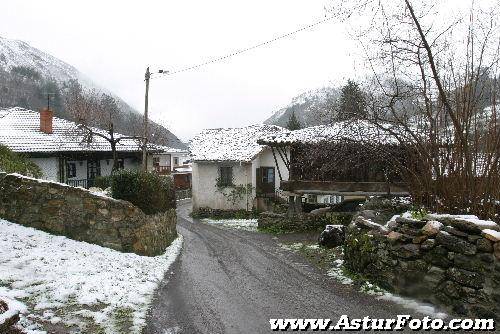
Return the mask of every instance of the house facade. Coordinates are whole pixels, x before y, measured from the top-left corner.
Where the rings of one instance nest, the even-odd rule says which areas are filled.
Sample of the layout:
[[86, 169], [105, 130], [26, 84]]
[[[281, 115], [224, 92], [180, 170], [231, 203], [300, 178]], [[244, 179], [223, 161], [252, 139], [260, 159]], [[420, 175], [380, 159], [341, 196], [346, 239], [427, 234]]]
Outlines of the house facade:
[[[94, 135], [90, 142], [84, 140], [84, 135], [78, 128], [76, 123], [55, 117], [50, 109], [39, 112], [18, 108], [0, 109], [0, 143], [8, 147], [14, 152], [23, 154], [39, 166], [42, 171], [44, 179], [87, 188], [93, 186], [93, 182], [97, 177], [110, 175], [113, 167], [113, 158], [110, 144], [104, 139]], [[119, 169], [139, 169], [142, 163], [141, 144], [138, 140], [125, 138], [117, 143], [116, 149], [118, 160]], [[148, 151], [152, 160], [156, 154], [163, 156], [170, 148], [167, 147], [149, 144]], [[123, 136], [115, 133], [116, 137]], [[154, 168], [150, 163], [150, 169]], [[97, 129], [93, 131], [104, 131]]]
[[276, 159], [270, 148], [264, 145], [260, 145], [256, 142], [260, 137], [278, 133], [285, 130], [281, 127], [269, 125], [253, 125], [248, 127], [238, 128], [214, 129], [205, 130], [193, 138], [190, 145], [192, 164], [192, 196], [193, 210], [206, 207], [211, 209], [230, 210], [249, 210], [259, 206], [259, 200], [277, 196], [281, 181], [289, 179], [285, 167], [281, 166], [284, 173], [278, 176], [278, 169], [276, 165], [280, 160]]

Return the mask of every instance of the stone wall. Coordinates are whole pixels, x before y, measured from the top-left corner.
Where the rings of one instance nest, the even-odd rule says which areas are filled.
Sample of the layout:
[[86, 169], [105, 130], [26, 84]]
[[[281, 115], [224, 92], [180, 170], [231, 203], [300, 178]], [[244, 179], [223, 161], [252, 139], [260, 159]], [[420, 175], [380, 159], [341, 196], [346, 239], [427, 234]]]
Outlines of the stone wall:
[[148, 216], [129, 202], [96, 195], [84, 189], [71, 187], [63, 184], [33, 179], [14, 174], [0, 173], [0, 217], [16, 223], [46, 231], [50, 233], [67, 236], [72, 239], [96, 244], [125, 252], [132, 252], [142, 255], [152, 256], [162, 254], [176, 236], [176, 218], [175, 209], [164, 213]]
[[500, 226], [490, 221], [482, 221], [472, 218], [444, 215], [428, 215], [422, 220], [399, 217], [382, 226], [371, 221], [361, 213], [346, 229], [346, 237], [344, 246], [345, 264], [350, 271], [358, 273], [391, 291], [439, 305], [451, 313], [468, 316], [500, 319], [500, 233]]

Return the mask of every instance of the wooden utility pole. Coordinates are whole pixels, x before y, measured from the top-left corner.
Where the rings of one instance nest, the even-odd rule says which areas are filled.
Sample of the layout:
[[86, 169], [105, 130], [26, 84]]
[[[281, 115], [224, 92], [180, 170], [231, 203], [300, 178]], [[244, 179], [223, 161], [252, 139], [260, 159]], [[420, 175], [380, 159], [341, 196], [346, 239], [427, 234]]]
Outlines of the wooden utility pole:
[[142, 166], [144, 171], [147, 171], [147, 155], [148, 133], [148, 102], [149, 86], [149, 82], [151, 74], [149, 68], [150, 67], [147, 67], [145, 75], [146, 90], [145, 91], [145, 101], [144, 118], [144, 122], [143, 126], [144, 128], [144, 134], [143, 132], [144, 138], [142, 152]]

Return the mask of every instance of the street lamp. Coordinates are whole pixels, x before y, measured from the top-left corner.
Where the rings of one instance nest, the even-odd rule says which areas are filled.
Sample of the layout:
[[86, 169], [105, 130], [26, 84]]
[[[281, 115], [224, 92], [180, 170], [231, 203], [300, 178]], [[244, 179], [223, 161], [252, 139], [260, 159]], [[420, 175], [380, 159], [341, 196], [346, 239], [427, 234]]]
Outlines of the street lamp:
[[158, 72], [151, 73], [148, 66], [145, 75], [145, 81], [146, 85], [145, 96], [144, 122], [143, 126], [144, 134], [143, 132], [144, 139], [142, 151], [143, 166], [143, 170], [147, 172], [147, 154], [148, 134], [148, 105], [149, 85], [149, 81], [153, 74], [165, 74], [163, 75], [169, 74], [169, 71], [162, 70], [158, 70]]

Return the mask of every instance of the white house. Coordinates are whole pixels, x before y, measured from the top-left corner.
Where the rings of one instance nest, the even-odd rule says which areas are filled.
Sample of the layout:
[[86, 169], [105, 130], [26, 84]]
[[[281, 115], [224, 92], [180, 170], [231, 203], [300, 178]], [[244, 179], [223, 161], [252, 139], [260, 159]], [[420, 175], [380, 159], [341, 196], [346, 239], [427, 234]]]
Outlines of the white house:
[[[41, 168], [44, 179], [66, 183], [74, 186], [91, 187], [96, 177], [110, 175], [113, 164], [111, 146], [107, 140], [94, 135], [91, 142], [85, 141], [83, 136], [76, 123], [66, 120], [54, 117], [52, 111], [44, 109], [40, 112], [19, 108], [11, 108], [9, 109], [0, 109], [0, 143], [8, 147], [14, 152], [24, 154]], [[116, 149], [119, 160], [119, 168], [126, 169], [138, 169], [141, 165], [141, 144], [138, 139], [124, 139], [118, 142]], [[157, 145], [149, 144], [147, 149], [154, 160], [154, 154], [158, 154], [162, 157], [168, 156], [168, 151], [175, 151], [176, 155], [181, 156], [179, 150]], [[116, 138], [124, 135], [115, 133]], [[93, 131], [105, 131], [97, 129]], [[187, 149], [183, 154], [187, 155]], [[148, 164], [152, 170], [152, 164]]]
[[[192, 165], [192, 201], [194, 210], [205, 207], [224, 210], [244, 209], [249, 210], [258, 205], [258, 198], [275, 197], [280, 185], [280, 180], [288, 180], [288, 172], [281, 159], [277, 159], [269, 147], [257, 143], [258, 139], [264, 136], [285, 131], [281, 127], [263, 124], [237, 128], [206, 129], [192, 139], [190, 146]], [[280, 165], [280, 169], [276, 168], [276, 162]]]

